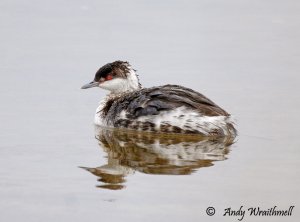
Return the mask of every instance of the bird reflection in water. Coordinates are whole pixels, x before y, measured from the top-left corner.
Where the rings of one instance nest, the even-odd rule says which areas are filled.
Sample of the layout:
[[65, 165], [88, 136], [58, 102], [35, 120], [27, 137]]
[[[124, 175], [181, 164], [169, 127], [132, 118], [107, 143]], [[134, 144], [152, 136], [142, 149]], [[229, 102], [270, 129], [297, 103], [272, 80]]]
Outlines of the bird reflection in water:
[[96, 127], [96, 138], [101, 146], [107, 154], [107, 164], [95, 168], [87, 167], [80, 167], [99, 177], [98, 181], [102, 183], [96, 187], [115, 190], [121, 189], [125, 187], [125, 177], [137, 171], [148, 174], [181, 175], [188, 175], [199, 168], [213, 166], [214, 161], [226, 160], [226, 156], [229, 152], [229, 147], [233, 144], [234, 138], [223, 137], [221, 138], [205, 137], [193, 135], [167, 134], [161, 134], [146, 132], [138, 132], [116, 129], [108, 129]]

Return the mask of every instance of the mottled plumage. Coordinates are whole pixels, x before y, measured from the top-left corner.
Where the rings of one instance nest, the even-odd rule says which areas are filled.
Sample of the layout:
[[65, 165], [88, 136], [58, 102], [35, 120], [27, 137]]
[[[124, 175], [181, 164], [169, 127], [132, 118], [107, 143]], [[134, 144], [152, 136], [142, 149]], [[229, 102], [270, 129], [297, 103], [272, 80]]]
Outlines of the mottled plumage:
[[88, 88], [92, 85], [110, 90], [111, 92], [104, 101], [102, 101], [96, 112], [95, 121], [96, 125], [102, 125], [110, 127], [124, 128], [136, 130], [171, 133], [181, 133], [223, 136], [229, 135], [233, 137], [236, 133], [233, 122], [229, 114], [205, 96], [191, 89], [176, 85], [167, 85], [156, 87], [142, 89], [134, 69], [132, 69], [128, 62], [115, 61], [117, 62], [107, 64], [99, 69], [96, 74], [94, 81], [82, 88]]

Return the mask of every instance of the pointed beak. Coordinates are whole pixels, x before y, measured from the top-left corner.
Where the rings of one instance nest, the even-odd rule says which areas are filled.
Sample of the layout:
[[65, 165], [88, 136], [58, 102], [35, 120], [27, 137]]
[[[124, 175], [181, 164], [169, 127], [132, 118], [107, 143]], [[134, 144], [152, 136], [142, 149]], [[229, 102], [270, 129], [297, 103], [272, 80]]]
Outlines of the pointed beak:
[[89, 83], [82, 86], [81, 89], [87, 89], [93, 87], [98, 87], [99, 85], [99, 83], [95, 81], [93, 81]]

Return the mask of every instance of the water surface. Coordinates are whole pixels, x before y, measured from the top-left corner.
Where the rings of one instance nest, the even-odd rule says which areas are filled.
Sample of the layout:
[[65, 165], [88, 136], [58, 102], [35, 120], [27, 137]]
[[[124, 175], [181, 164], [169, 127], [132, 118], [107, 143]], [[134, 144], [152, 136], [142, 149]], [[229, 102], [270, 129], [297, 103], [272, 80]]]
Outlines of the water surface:
[[[247, 221], [297, 221], [300, 217], [299, 209], [300, 205], [299, 120], [300, 97], [299, 90], [300, 4], [295, 1], [236, 1], [155, 1], [56, 1], [33, 1], [3, 0], [0, 4], [1, 49], [0, 54], [1, 83], [0, 92], [1, 109], [0, 122], [0, 221], [7, 221], [99, 221], [236, 221], [237, 218], [221, 216], [226, 207], [232, 208], [259, 206], [266, 208], [276, 206], [286, 209], [292, 205], [296, 205], [292, 217], [247, 218]], [[181, 147], [175, 139], [143, 137], [135, 139], [127, 134], [111, 135], [112, 131], [100, 138], [93, 125], [93, 115], [99, 101], [107, 93], [101, 89], [80, 90], [80, 86], [91, 80], [99, 66], [118, 59], [128, 60], [139, 73], [142, 84], [146, 87], [165, 84], [181, 84], [201, 92], [235, 116], [239, 133], [236, 143], [229, 145], [221, 141], [183, 140], [187, 148]], [[205, 211], [208, 206], [216, 207], [216, 216], [208, 217]]]

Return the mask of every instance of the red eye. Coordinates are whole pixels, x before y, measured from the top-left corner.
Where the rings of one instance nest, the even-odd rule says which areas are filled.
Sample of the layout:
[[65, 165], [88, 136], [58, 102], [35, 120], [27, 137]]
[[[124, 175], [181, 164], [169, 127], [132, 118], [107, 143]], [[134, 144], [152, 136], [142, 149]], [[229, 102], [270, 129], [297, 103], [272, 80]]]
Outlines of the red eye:
[[112, 75], [108, 75], [106, 78], [106, 80], [112, 80], [113, 78], [113, 76]]

